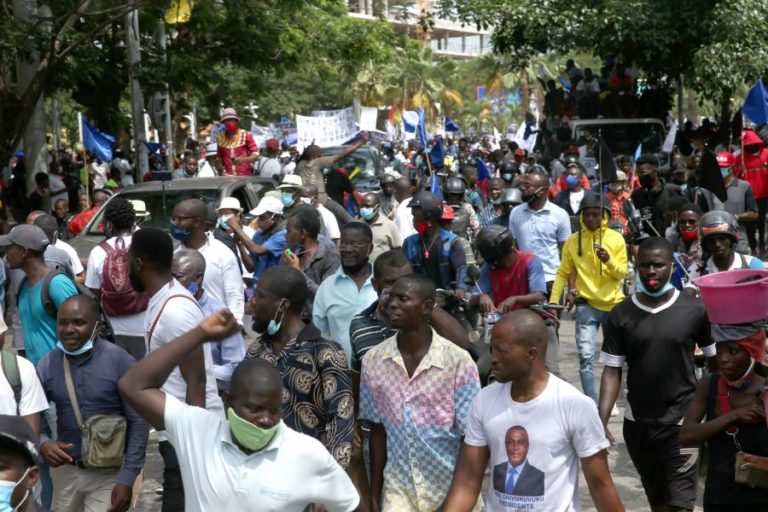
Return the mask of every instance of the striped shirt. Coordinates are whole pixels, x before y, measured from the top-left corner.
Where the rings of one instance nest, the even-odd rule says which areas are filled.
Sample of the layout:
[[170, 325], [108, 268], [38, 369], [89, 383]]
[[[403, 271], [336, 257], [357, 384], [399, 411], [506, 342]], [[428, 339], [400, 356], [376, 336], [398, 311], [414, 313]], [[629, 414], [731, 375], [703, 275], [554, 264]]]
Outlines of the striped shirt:
[[354, 372], [360, 373], [363, 356], [372, 348], [378, 345], [387, 339], [397, 334], [397, 330], [384, 325], [381, 321], [377, 319], [375, 314], [379, 304], [378, 299], [367, 308], [354, 317], [350, 324], [350, 336], [352, 351], [350, 369]]

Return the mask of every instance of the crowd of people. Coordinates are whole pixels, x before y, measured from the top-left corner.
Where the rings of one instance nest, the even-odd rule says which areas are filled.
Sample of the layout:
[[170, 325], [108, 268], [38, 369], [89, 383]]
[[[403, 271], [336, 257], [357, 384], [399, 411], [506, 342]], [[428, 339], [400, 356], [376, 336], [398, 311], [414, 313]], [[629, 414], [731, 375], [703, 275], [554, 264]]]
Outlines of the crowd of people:
[[[235, 109], [224, 109], [223, 130], [207, 147], [203, 166], [194, 153], [185, 157], [174, 178], [200, 177], [205, 163], [212, 174], [263, 175], [276, 182], [250, 213], [232, 196], [212, 206], [194, 197], [173, 204], [167, 230], [140, 226], [139, 204], [105, 192], [121, 175], [105, 169], [104, 183], [90, 183], [81, 215], [103, 210], [103, 240], [81, 261], [63, 239], [88, 222], [62, 216], [53, 192], [81, 194], [82, 180], [62, 190], [43, 174], [24, 209], [11, 203], [16, 225], [0, 237], [5, 262], [0, 302], [14, 331], [0, 354], [0, 510], [126, 511], [136, 498], [152, 429], [163, 461], [161, 511], [414, 511], [579, 510], [579, 470], [598, 511], [625, 510], [608, 466], [608, 451], [616, 442], [609, 427], [627, 368], [623, 439], [652, 511], [693, 510], [696, 501], [700, 445], [709, 447], [703, 509], [708, 512], [763, 510], [768, 504], [764, 472], [743, 470], [735, 461], [768, 456], [768, 433], [762, 396], [767, 363], [762, 292], [739, 298], [754, 317], [717, 315], [699, 277], [742, 269], [762, 280], [764, 240], [749, 235], [765, 231], [764, 186], [768, 186], [768, 151], [754, 130], [743, 131], [743, 151], [715, 147], [727, 199], [699, 185], [700, 167], [687, 168], [693, 156], [675, 158], [672, 169], [662, 168], [657, 154], [616, 158], [618, 172], [608, 183], [588, 174], [577, 150], [549, 158], [490, 136], [432, 140], [426, 147], [386, 143], [379, 191], [359, 191], [339, 162], [369, 141], [367, 137], [328, 157], [314, 144], [283, 158], [279, 141], [269, 139], [262, 150], [239, 125]], [[561, 309], [573, 311], [581, 389], [562, 379], [559, 350]], [[585, 69], [581, 91], [595, 89]]]

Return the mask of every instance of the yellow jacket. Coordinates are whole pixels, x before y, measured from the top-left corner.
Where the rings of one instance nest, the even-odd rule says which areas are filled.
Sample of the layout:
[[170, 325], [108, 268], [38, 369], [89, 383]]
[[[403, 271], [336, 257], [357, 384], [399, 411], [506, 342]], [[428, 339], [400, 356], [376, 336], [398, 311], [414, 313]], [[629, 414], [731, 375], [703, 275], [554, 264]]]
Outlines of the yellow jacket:
[[[624, 237], [608, 227], [608, 213], [604, 212], [601, 227], [594, 231], [587, 230], [580, 218], [580, 230], [570, 236], [563, 245], [561, 263], [558, 269], [551, 293], [550, 302], [555, 303], [559, 301], [571, 273], [576, 269], [576, 280], [577, 296], [586, 300], [594, 308], [603, 311], [609, 311], [625, 298], [621, 288], [622, 281], [627, 273], [627, 255]], [[595, 243], [601, 245], [608, 253], [610, 257], [608, 263], [601, 263], [594, 247]]]

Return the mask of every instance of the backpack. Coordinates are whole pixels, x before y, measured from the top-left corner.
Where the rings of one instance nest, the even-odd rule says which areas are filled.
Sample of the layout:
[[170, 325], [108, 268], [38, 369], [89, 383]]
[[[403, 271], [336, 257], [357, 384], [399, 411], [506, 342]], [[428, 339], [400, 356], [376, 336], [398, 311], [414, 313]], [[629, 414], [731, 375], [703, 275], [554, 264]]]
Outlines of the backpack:
[[[57, 307], [50, 294], [50, 288], [52, 280], [58, 275], [64, 275], [73, 283], [76, 288], [78, 293], [93, 298], [93, 295], [90, 290], [71, 278], [65, 273], [61, 271], [51, 271], [44, 277], [40, 295], [45, 311], [55, 320], [57, 317]], [[101, 305], [99, 305], [99, 316], [98, 320], [102, 323], [103, 327], [100, 334], [109, 341], [115, 342], [114, 332], [110, 322]], [[16, 303], [18, 306], [21, 292], [26, 285], [27, 278], [25, 276], [20, 283], [16, 297]]]
[[1, 360], [2, 371], [13, 392], [15, 404], [16, 404], [16, 415], [20, 415], [20, 404], [22, 393], [22, 386], [18, 363], [14, 350], [3, 347], [2, 352]]
[[106, 240], [98, 245], [106, 252], [102, 275], [102, 305], [105, 313], [110, 316], [121, 316], [130, 315], [146, 311], [148, 304], [148, 298], [146, 294], [137, 292], [132, 288], [129, 278], [128, 249], [122, 237], [116, 237], [114, 249]]

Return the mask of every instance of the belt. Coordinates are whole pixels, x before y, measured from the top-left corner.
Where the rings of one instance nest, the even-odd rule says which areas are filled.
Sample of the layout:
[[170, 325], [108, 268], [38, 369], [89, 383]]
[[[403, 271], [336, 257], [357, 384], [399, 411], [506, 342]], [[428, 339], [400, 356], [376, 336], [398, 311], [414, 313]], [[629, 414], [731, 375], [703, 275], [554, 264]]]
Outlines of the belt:
[[73, 460], [68, 462], [69, 465], [75, 466], [81, 469], [88, 469], [80, 459], [76, 460]]

